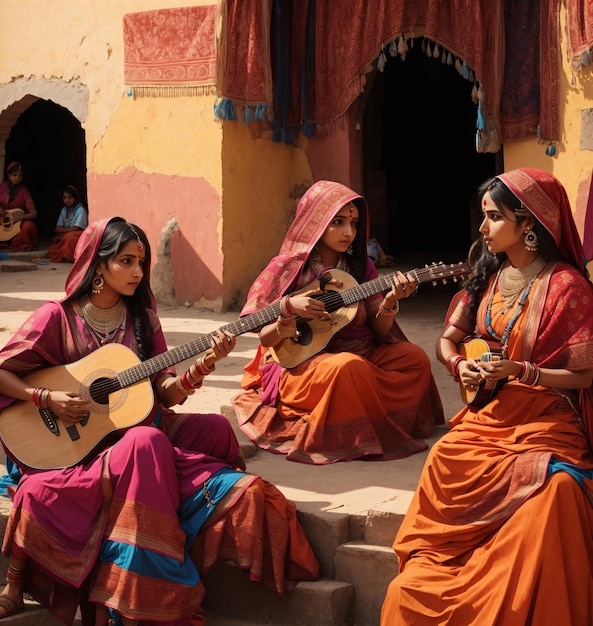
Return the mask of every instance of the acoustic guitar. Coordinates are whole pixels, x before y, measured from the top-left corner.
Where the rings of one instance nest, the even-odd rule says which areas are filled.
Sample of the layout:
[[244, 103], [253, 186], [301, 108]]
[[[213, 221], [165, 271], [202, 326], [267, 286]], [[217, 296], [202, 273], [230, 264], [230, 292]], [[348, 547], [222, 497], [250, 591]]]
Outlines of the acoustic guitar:
[[[467, 359], [474, 359], [480, 361], [489, 361], [501, 359], [501, 345], [495, 342], [490, 342], [480, 338], [470, 338], [459, 344], [457, 348], [460, 355]], [[505, 378], [500, 380], [485, 380], [479, 385], [473, 389], [466, 387], [460, 382], [460, 392], [463, 402], [467, 405], [482, 407], [492, 400], [501, 387], [509, 380]]]
[[25, 213], [22, 209], [18, 208], [12, 209], [5, 209], [4, 214], [0, 221], [0, 241], [8, 241], [17, 235], [21, 229], [21, 218]]
[[[358, 301], [391, 289], [394, 272], [382, 275], [370, 281], [360, 284], [349, 274], [341, 270], [333, 269], [329, 272], [330, 278], [343, 282], [342, 286], [327, 285], [324, 293], [312, 297], [324, 302], [326, 311], [332, 314], [331, 320], [311, 320], [297, 317], [297, 329], [299, 333], [297, 337], [285, 339], [275, 347], [269, 348], [273, 359], [287, 369], [294, 368], [326, 348], [335, 335], [353, 321], [357, 313]], [[457, 278], [469, 275], [471, 270], [467, 264], [461, 263], [449, 265], [434, 263], [425, 267], [405, 272], [413, 275], [418, 283], [431, 282], [435, 285], [439, 282], [445, 283], [449, 279], [457, 280]], [[318, 288], [317, 280], [292, 295], [297, 295]]]
[[[30, 387], [45, 387], [74, 393], [91, 402], [90, 414], [84, 421], [66, 428], [52, 410], [38, 408], [31, 402], [17, 402], [0, 411], [0, 437], [12, 457], [28, 467], [39, 469], [54, 469], [72, 466], [83, 462], [94, 455], [110, 440], [128, 428], [142, 423], [152, 410], [154, 397], [149, 376], [208, 349], [215, 332], [200, 337], [142, 362], [133, 351], [121, 344], [106, 344], [77, 362], [39, 370], [22, 378]], [[258, 312], [219, 328], [236, 336], [255, 330], [277, 319], [281, 313], [278, 301]]]

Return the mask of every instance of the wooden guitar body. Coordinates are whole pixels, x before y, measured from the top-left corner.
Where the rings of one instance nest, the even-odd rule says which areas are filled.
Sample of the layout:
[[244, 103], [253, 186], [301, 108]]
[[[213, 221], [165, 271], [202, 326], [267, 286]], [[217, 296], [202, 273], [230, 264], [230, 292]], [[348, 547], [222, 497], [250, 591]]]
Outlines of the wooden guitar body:
[[[102, 382], [113, 377], [125, 368], [141, 363], [133, 351], [121, 344], [108, 344], [75, 363], [41, 370], [27, 376], [23, 379], [33, 387], [41, 387], [72, 392], [92, 402], [90, 415], [85, 425], [75, 424], [69, 432], [64, 428], [64, 423], [55, 416], [46, 415], [31, 402], [18, 402], [0, 411], [0, 431], [2, 440], [10, 452], [19, 462], [32, 468], [47, 469], [67, 467], [81, 462], [87, 457], [110, 435], [118, 430], [139, 424], [148, 416], [153, 407], [154, 399], [152, 386], [148, 378], [105, 395], [102, 391]], [[54, 430], [47, 425], [55, 423]]]
[[[359, 285], [353, 276], [342, 270], [332, 269], [326, 276], [343, 283], [339, 288], [334, 285], [327, 284], [324, 293], [313, 297], [324, 302], [326, 311], [331, 313], [331, 321], [297, 318], [297, 329], [300, 333], [298, 337], [286, 339], [270, 350], [272, 357], [285, 368], [294, 368], [325, 348], [336, 333], [340, 332], [355, 318], [359, 301], [379, 293], [388, 291], [392, 286], [392, 282], [395, 272], [383, 275]], [[469, 275], [470, 269], [468, 265], [463, 263], [448, 265], [434, 263], [425, 267], [408, 271], [418, 283], [431, 282], [435, 284], [460, 277]], [[299, 291], [295, 295], [319, 288], [319, 282], [317, 279]]]
[[[492, 400], [498, 391], [507, 381], [506, 379], [495, 381], [486, 380], [475, 389], [469, 389], [460, 382], [460, 393], [464, 404], [480, 407], [485, 405]], [[458, 349], [459, 354], [466, 359], [484, 360], [500, 358], [501, 350], [500, 345], [494, 342], [489, 342], [480, 338], [472, 338], [459, 344]], [[484, 355], [489, 355], [485, 359]]]
[[19, 219], [24, 213], [23, 209], [17, 208], [12, 209], [6, 209], [0, 223], [0, 241], [8, 241], [17, 235], [21, 229], [21, 220]]
[[[302, 363], [309, 358], [325, 349], [336, 334], [350, 324], [355, 318], [358, 308], [358, 302], [354, 302], [348, 305], [343, 306], [333, 312], [330, 320], [300, 320], [297, 324], [297, 328], [300, 334], [298, 338], [285, 340], [269, 350], [273, 358], [285, 368], [293, 368]], [[331, 293], [337, 294], [348, 289], [358, 286], [357, 281], [349, 274], [341, 270], [331, 270], [331, 276], [344, 284], [339, 288], [334, 285], [327, 285], [325, 294], [321, 299], [326, 300], [326, 311], [331, 312], [327, 305], [332, 300]], [[314, 281], [293, 295], [298, 295], [319, 287], [318, 281]]]

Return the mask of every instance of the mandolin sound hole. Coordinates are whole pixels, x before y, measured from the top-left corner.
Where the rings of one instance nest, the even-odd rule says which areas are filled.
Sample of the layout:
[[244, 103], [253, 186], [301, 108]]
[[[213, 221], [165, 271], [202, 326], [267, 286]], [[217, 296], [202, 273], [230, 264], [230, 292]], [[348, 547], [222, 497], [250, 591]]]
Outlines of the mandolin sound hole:
[[310, 326], [306, 323], [298, 326], [298, 330], [300, 334], [296, 340], [297, 344], [305, 346], [310, 345], [313, 339], [313, 332]]
[[114, 379], [106, 378], [99, 378], [92, 382], [89, 389], [92, 399], [99, 404], [104, 405], [109, 405], [109, 395], [119, 389], [119, 386]]

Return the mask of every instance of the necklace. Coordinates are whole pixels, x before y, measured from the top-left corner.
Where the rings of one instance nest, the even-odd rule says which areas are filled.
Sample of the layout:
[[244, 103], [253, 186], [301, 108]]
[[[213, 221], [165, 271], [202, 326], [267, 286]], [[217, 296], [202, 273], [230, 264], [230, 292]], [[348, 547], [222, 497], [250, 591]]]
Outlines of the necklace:
[[[314, 248], [312, 253], [309, 258], [310, 264], [314, 271], [318, 277], [327, 267], [323, 265], [321, 255], [319, 251]], [[343, 254], [340, 254], [338, 261], [335, 268], [340, 270], [347, 271], [347, 263], [345, 258]]]
[[512, 306], [522, 291], [526, 288], [545, 266], [546, 262], [540, 255], [524, 268], [516, 268], [509, 264], [504, 266], [500, 272], [498, 280], [498, 287], [505, 305], [505, 311]]
[[[486, 327], [488, 332], [491, 337], [500, 343], [502, 350], [502, 358], [507, 360], [507, 345], [512, 330], [516, 322], [524, 307], [526, 300], [538, 274], [535, 274], [524, 287], [515, 311], [511, 318], [504, 329], [502, 335], [498, 335], [492, 326], [492, 306], [497, 283], [504, 301], [504, 296], [500, 287], [500, 280], [503, 269], [501, 267], [490, 289], [486, 315]], [[507, 303], [500, 312], [501, 316], [511, 306]], [[545, 265], [545, 261], [540, 269]], [[517, 297], [516, 295], [513, 302]]]
[[102, 309], [94, 305], [86, 295], [80, 302], [80, 306], [83, 319], [89, 328], [101, 336], [106, 337], [117, 330], [125, 323], [126, 315], [126, 307], [124, 302], [119, 298], [116, 304], [108, 309]]

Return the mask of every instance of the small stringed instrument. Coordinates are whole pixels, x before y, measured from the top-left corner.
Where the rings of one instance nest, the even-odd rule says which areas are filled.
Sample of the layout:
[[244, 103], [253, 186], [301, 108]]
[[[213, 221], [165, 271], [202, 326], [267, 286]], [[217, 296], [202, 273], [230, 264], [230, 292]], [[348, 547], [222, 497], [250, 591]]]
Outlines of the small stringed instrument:
[[19, 233], [21, 229], [21, 222], [20, 218], [26, 213], [22, 209], [18, 208], [12, 209], [5, 209], [4, 214], [0, 221], [0, 241], [7, 241], [11, 239]]
[[[480, 338], [471, 338], [458, 345], [458, 353], [466, 359], [473, 359], [477, 360], [488, 361], [500, 359], [501, 355], [501, 349], [500, 344], [493, 342], [489, 342]], [[460, 392], [462, 400], [465, 404], [480, 407], [485, 405], [492, 400], [500, 388], [509, 380], [506, 378], [498, 381], [485, 380], [479, 385], [473, 389], [466, 387], [460, 382]]]
[[[331, 279], [340, 280], [343, 284], [340, 288], [334, 285], [327, 285], [325, 293], [312, 296], [324, 302], [326, 311], [332, 313], [331, 320], [318, 320], [297, 318], [298, 337], [286, 339], [276, 346], [270, 348], [270, 352], [275, 361], [288, 369], [296, 367], [325, 348], [333, 337], [353, 320], [356, 315], [358, 302], [375, 294], [387, 291], [392, 288], [392, 280], [395, 272], [382, 275], [370, 281], [360, 284], [349, 274], [341, 270], [333, 269], [329, 272]], [[412, 275], [418, 283], [431, 282], [435, 284], [468, 275], [471, 271], [468, 265], [463, 263], [449, 265], [435, 264], [406, 272]], [[294, 295], [319, 288], [317, 279]]]

